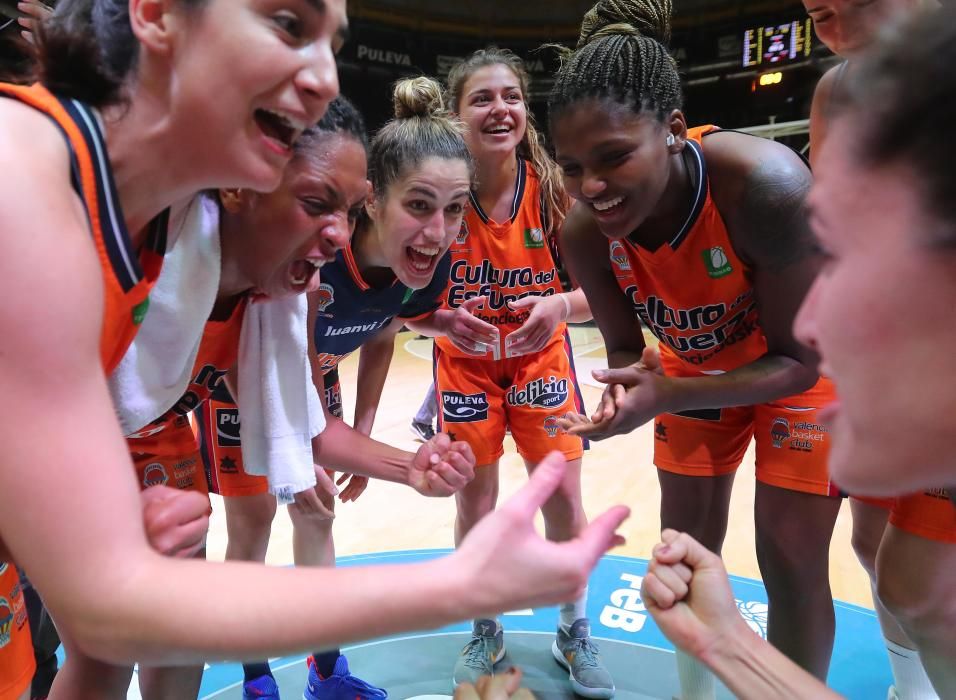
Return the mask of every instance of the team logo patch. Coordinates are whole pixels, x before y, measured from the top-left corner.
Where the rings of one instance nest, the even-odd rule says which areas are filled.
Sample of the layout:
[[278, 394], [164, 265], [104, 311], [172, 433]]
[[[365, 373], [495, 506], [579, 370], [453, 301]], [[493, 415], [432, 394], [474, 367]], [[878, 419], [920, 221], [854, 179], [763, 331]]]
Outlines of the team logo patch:
[[326, 283], [321, 283], [318, 290], [316, 292], [316, 304], [318, 311], [323, 312], [327, 309], [326, 308], [334, 303], [334, 290], [332, 286]]
[[630, 271], [631, 269], [630, 263], [623, 245], [620, 241], [611, 241], [609, 249], [609, 255], [611, 260], [617, 267], [620, 271]]
[[238, 474], [238, 466], [236, 460], [227, 456], [221, 459], [219, 467], [220, 474]]
[[732, 272], [732, 267], [724, 250], [721, 246], [716, 246], [702, 252], [702, 257], [706, 268], [710, 277], [716, 279], [726, 276]]
[[150, 304], [150, 300], [148, 296], [132, 309], [132, 320], [134, 325], [140, 325], [145, 318]]
[[148, 487], [167, 484], [169, 480], [165, 467], [159, 463], [151, 463], [146, 466], [144, 470], [143, 485]]
[[520, 390], [513, 384], [506, 396], [508, 404], [514, 406], [530, 406], [536, 408], [553, 409], [562, 405], [567, 401], [569, 393], [569, 384], [568, 379], [564, 378], [559, 379], [553, 375], [547, 380], [540, 378], [530, 381]]
[[526, 248], [544, 248], [544, 234], [542, 229], [538, 228], [529, 228], [524, 230], [524, 244]]
[[668, 442], [667, 428], [662, 421], [657, 421], [655, 424], [655, 440], [663, 442]]
[[776, 417], [771, 425], [770, 434], [773, 447], [782, 449], [784, 441], [790, 439], [791, 433], [789, 422], [786, 418], [780, 417]]
[[469, 235], [468, 227], [466, 222], [463, 218], [461, 227], [456, 237], [456, 245], [464, 245]]
[[325, 388], [325, 393], [326, 405], [331, 415], [342, 418], [343, 414], [343, 409], [340, 383], [336, 382], [331, 386]]
[[14, 620], [13, 610], [9, 601], [5, 597], [0, 597], [0, 649], [9, 644], [11, 637]]
[[477, 422], [487, 420], [489, 405], [486, 393], [482, 392], [471, 394], [467, 394], [451, 391], [441, 391], [442, 399], [443, 421], [453, 423]]
[[558, 422], [558, 418], [552, 415], [545, 418], [543, 422], [543, 426], [549, 438], [555, 438], [559, 429]]
[[222, 447], [237, 446], [241, 446], [240, 435], [240, 421], [238, 408], [216, 408], [216, 432], [217, 444]]

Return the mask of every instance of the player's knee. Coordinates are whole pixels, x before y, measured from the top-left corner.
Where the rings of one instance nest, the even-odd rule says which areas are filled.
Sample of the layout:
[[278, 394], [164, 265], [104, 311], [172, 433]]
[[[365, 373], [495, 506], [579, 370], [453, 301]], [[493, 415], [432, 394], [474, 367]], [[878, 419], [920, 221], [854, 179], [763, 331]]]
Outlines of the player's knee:
[[268, 494], [240, 497], [242, 500], [236, 503], [242, 507], [229, 509], [227, 521], [231, 537], [237, 535], [245, 539], [252, 538], [268, 537], [276, 512], [276, 499]]
[[858, 528], [854, 527], [851, 537], [851, 545], [860, 563], [870, 576], [871, 578], [875, 578], [876, 566], [876, 559], [880, 544], [881, 538], [874, 537], [872, 534]]
[[910, 575], [898, 569], [881, 567], [877, 579], [877, 594], [884, 607], [892, 614], [911, 637], [915, 638], [928, 635], [934, 636], [943, 629], [948, 628], [948, 635], [956, 636], [956, 611], [949, 596], [934, 595], [932, 591], [921, 585]]

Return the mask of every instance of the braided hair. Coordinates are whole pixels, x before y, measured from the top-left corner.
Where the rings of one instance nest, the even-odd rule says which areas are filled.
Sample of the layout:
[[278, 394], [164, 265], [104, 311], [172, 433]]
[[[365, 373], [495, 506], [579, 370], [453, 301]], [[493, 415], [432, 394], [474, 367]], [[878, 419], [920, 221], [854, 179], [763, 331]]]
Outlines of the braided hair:
[[669, 54], [671, 0], [599, 0], [584, 17], [576, 48], [562, 50], [562, 62], [548, 100], [549, 118], [552, 122], [561, 111], [584, 99], [609, 99], [627, 106], [638, 112], [650, 111], [662, 122], [671, 111], [681, 108], [683, 101], [680, 79], [675, 61]]
[[487, 66], [504, 65], [517, 77], [527, 114], [526, 130], [517, 150], [518, 156], [530, 161], [539, 179], [546, 209], [547, 234], [551, 234], [560, 229], [569, 208], [569, 200], [564, 190], [561, 171], [545, 149], [542, 136], [536, 127], [528, 103], [530, 78], [523, 59], [508, 49], [492, 46], [475, 52], [454, 66], [448, 74], [448, 101], [453, 112], [460, 113], [460, 104], [465, 83], [475, 72]]

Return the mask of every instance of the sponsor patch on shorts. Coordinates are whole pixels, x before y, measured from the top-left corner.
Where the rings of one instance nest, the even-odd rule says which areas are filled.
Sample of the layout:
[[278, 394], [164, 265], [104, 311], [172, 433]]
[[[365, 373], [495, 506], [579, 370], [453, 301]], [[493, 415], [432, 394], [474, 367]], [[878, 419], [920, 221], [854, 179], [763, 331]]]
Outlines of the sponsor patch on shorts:
[[467, 423], [487, 420], [489, 405], [485, 392], [470, 394], [451, 391], [441, 391], [442, 399], [443, 421], [454, 423]]

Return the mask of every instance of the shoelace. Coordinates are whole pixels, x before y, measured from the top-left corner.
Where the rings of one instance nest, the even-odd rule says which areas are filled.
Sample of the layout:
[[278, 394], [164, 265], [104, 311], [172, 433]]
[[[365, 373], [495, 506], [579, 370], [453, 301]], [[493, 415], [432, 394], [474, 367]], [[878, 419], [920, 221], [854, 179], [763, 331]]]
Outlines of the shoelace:
[[474, 639], [469, 643], [469, 649], [466, 656], [465, 665], [471, 668], [476, 668], [482, 670], [486, 670], [491, 663], [490, 645], [490, 641], [486, 638], [482, 636]]
[[597, 656], [599, 652], [598, 647], [587, 637], [582, 639], [572, 639], [575, 652], [575, 659], [581, 667], [588, 668], [598, 668], [599, 664]]

